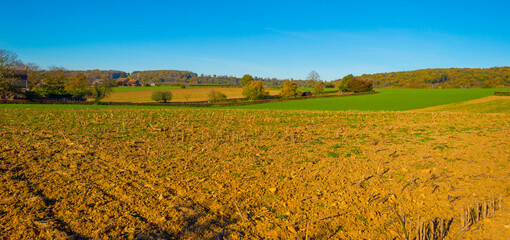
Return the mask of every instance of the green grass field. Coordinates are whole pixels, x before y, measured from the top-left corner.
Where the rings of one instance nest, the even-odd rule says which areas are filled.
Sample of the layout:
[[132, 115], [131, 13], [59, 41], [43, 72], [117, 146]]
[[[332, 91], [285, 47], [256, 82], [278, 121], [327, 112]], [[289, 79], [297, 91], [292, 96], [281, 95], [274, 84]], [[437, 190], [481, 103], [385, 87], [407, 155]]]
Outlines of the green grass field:
[[[317, 110], [340, 111], [350, 110], [371, 111], [402, 111], [425, 108], [435, 106], [471, 100], [485, 97], [493, 95], [495, 91], [501, 91], [506, 89], [377, 89], [380, 93], [376, 94], [344, 97], [321, 98], [315, 99], [268, 103], [242, 106], [224, 107], [221, 108], [240, 109], [256, 109], [279, 110]], [[0, 108], [14, 108], [59, 109], [87, 109], [120, 108], [137, 108], [150, 109], [173, 108], [178, 108], [180, 107], [158, 106], [125, 106], [93, 105], [45, 104], [0, 104]], [[141, 89], [145, 87], [134, 88], [124, 87], [128, 89]], [[158, 87], [146, 87], [153, 90]]]
[[500, 89], [376, 89], [381, 93], [377, 94], [356, 96], [332, 98], [324, 98], [304, 100], [270, 103], [230, 107], [228, 108], [243, 109], [257, 109], [280, 110], [328, 110], [332, 111], [347, 110], [376, 111], [401, 111], [424, 108], [434, 106], [470, 100], [493, 95], [495, 91], [500, 91]]

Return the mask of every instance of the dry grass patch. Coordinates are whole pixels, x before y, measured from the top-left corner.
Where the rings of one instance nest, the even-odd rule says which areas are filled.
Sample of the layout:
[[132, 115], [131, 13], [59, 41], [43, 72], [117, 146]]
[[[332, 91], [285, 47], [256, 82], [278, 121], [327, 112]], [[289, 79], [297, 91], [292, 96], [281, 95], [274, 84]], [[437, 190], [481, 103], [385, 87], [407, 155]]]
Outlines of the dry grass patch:
[[[173, 89], [169, 90], [173, 95], [171, 102], [202, 101], [208, 101], [207, 95], [213, 90], [221, 92], [227, 95], [228, 99], [237, 98], [243, 98], [242, 92], [242, 88], [191, 88], [187, 89]], [[103, 101], [118, 102], [154, 102], [151, 98], [152, 90], [147, 91], [118, 92], [113, 93], [107, 98]], [[277, 95], [279, 91], [272, 90], [268, 92], [272, 95]], [[186, 95], [189, 94], [189, 98], [188, 99]]]
[[455, 112], [488, 113], [510, 113], [510, 97], [506, 96], [491, 96], [482, 98], [468, 101], [443, 105], [420, 109], [410, 111], [412, 112]]

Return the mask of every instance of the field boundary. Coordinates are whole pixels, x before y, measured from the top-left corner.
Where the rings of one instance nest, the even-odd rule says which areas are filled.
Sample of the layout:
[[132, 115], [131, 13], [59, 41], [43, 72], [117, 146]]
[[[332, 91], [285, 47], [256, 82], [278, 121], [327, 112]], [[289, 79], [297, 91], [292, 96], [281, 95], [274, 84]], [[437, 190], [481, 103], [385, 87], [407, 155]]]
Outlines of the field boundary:
[[[372, 92], [356, 93], [348, 93], [329, 95], [312, 96], [308, 97], [286, 98], [281, 98], [277, 96], [269, 96], [269, 98], [257, 100], [247, 100], [244, 98], [234, 98], [219, 102], [200, 101], [190, 102], [166, 102], [168, 103], [152, 102], [137, 103], [129, 102], [100, 102], [99, 105], [121, 105], [144, 106], [164, 106], [197, 107], [226, 106], [240, 106], [276, 102], [282, 102], [300, 100], [306, 100], [322, 98], [340, 97], [344, 97], [364, 95], [380, 93], [377, 91], [370, 91]], [[0, 104], [64, 104], [87, 105], [94, 105], [94, 102], [84, 101], [72, 101], [42, 100], [24, 100], [18, 99], [16, 100], [0, 100]]]
[[510, 91], [506, 91], [502, 92], [495, 92], [494, 95], [497, 96], [510, 96]]

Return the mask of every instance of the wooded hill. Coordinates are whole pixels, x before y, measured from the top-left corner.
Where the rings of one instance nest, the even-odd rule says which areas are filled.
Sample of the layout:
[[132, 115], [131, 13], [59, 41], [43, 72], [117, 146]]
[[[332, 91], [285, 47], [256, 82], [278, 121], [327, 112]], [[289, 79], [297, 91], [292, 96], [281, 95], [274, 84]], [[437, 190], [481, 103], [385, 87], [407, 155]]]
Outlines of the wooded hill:
[[[172, 70], [162, 70], [136, 71], [130, 74], [122, 71], [108, 70], [87, 70], [83, 71], [75, 70], [56, 69], [50, 70], [36, 71], [30, 79], [34, 79], [34, 83], [36, 83], [45, 76], [57, 71], [65, 72], [68, 77], [73, 77], [79, 74], [84, 74], [88, 79], [91, 82], [102, 79], [112, 80], [110, 79], [126, 78], [139, 80], [141, 84], [155, 83], [160, 84], [182, 84], [205, 85], [216, 85], [237, 86], [241, 86], [239, 77], [220, 75], [210, 75], [198, 74], [190, 71]], [[254, 77], [255, 81], [262, 80], [266, 87], [280, 87], [288, 79], [266, 78]], [[297, 83], [299, 87], [310, 88], [314, 85], [315, 82], [310, 80], [293, 80]]]
[[93, 82], [94, 81], [102, 79], [107, 79], [112, 80], [110, 79], [124, 78], [128, 76], [129, 74], [125, 72], [121, 71], [113, 70], [86, 70], [82, 71], [78, 70], [68, 70], [60, 69], [58, 70], [53, 70], [43, 71], [40, 73], [50, 73], [53, 71], [64, 71], [69, 77], [73, 77], [79, 74], [83, 74], [88, 77], [89, 81]]
[[[364, 74], [360, 76], [374, 83], [374, 88], [468, 88], [510, 87], [510, 67], [494, 67], [492, 68], [469, 68], [425, 69], [410, 71], [370, 74]], [[66, 71], [70, 77], [74, 76], [80, 73], [85, 74], [91, 82], [100, 79], [115, 79], [125, 77], [138, 80], [142, 83], [175, 84], [216, 85], [241, 86], [239, 77], [220, 75], [209, 75], [199, 74], [189, 71], [169, 70], [136, 71], [131, 74], [122, 71], [104, 70], [88, 70], [86, 71]], [[255, 81], [259, 80], [263, 81], [266, 87], [280, 87], [288, 79], [266, 78], [253, 77]], [[314, 81], [308, 80], [294, 80], [298, 85], [298, 87], [305, 87], [309, 88], [314, 85]]]
[[[206, 85], [218, 85], [241, 86], [240, 82], [241, 78], [232, 76], [218, 75], [205, 75], [203, 74], [199, 75], [193, 72], [188, 71], [170, 70], [153, 70], [149, 71], [136, 71], [129, 75], [129, 78], [139, 80], [141, 84], [145, 83], [174, 84], [183, 84]], [[254, 77], [255, 81], [259, 80], [263, 81], [266, 87], [278, 87], [282, 85], [286, 79], [283, 80], [274, 78], [264, 78]], [[308, 80], [295, 80], [298, 84], [299, 87], [312, 87], [315, 82]]]
[[510, 86], [510, 67], [493, 67], [491, 68], [459, 68], [437, 69], [424, 69], [411, 71], [407, 71], [372, 74], [363, 74], [362, 77], [373, 82], [375, 88], [461, 88], [469, 88], [473, 87], [477, 88], [481, 87], [484, 88]]

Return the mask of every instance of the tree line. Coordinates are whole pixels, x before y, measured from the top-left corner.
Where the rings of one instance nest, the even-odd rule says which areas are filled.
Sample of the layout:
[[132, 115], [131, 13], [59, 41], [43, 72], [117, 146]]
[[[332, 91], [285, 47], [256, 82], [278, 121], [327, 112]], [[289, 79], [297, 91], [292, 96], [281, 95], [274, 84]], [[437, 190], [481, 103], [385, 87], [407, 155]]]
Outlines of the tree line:
[[510, 86], [510, 67], [493, 67], [491, 68], [447, 68], [425, 69], [410, 71], [370, 74], [364, 74], [360, 76], [365, 79], [373, 82], [375, 88], [498, 88]]
[[[148, 71], [134, 71], [128, 78], [138, 80], [142, 84], [154, 83], [159, 84], [182, 84], [205, 85], [219, 85], [238, 86], [242, 86], [241, 82], [241, 78], [233, 76], [221, 75], [210, 75], [198, 74], [190, 71], [170, 70], [152, 70]], [[255, 76], [252, 78], [256, 81], [262, 81], [266, 87], [282, 87], [285, 81], [293, 81], [297, 83], [299, 87], [306, 88], [311, 88], [319, 79], [307, 79], [303, 80], [268, 78], [264, 78]], [[328, 86], [333, 87], [330, 83]]]
[[102, 71], [98, 70], [82, 71], [68, 71], [62, 68], [52, 67], [48, 70], [42, 70], [35, 64], [31, 63], [25, 64], [14, 53], [0, 48], [0, 99], [14, 99], [18, 98], [31, 99], [57, 99], [84, 100], [84, 97], [91, 97], [97, 102], [108, 95], [113, 85], [112, 79], [116, 77], [123, 76], [124, 73], [120, 71]]
[[[211, 85], [244, 86], [243, 93], [247, 99], [259, 99], [269, 97], [265, 87], [276, 87], [282, 89], [280, 97], [296, 97], [301, 93], [297, 91], [297, 87], [306, 88], [313, 88], [314, 94], [322, 94], [325, 88], [334, 88], [334, 83], [322, 81], [317, 71], [311, 71], [305, 80], [267, 78], [253, 77], [247, 74], [241, 78], [232, 76], [200, 75], [189, 71], [167, 70], [145, 71], [138, 71], [131, 74], [122, 71], [102, 70], [72, 71], [57, 67], [50, 67], [47, 71], [32, 63], [26, 64], [19, 60], [16, 54], [6, 50], [0, 49], [0, 99], [7, 99], [23, 98], [30, 99], [59, 99], [82, 100], [86, 97], [91, 97], [97, 102], [106, 96], [114, 85], [117, 78], [128, 78], [138, 80], [141, 84], [156, 83]], [[223, 98], [217, 93], [217, 99]], [[343, 91], [350, 91], [346, 87]]]

